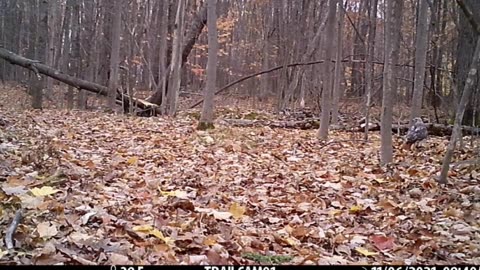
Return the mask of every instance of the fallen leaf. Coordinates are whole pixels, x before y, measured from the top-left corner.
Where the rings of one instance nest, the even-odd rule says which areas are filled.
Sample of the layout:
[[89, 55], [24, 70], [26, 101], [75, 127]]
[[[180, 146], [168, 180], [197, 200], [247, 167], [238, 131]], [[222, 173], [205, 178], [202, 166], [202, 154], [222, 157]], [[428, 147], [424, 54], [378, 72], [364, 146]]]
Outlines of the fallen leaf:
[[228, 220], [231, 216], [232, 218], [232, 214], [229, 212], [225, 212], [215, 211], [216, 210], [212, 211], [213, 216], [217, 219], [224, 220]]
[[357, 247], [355, 250], [361, 254], [368, 257], [369, 256], [374, 256], [379, 254], [376, 252], [372, 252], [366, 249], [361, 247]]
[[148, 233], [155, 228], [152, 227], [154, 226], [148, 225], [138, 225], [140, 226], [135, 226], [131, 229], [136, 232]]
[[116, 253], [112, 253], [110, 256], [109, 260], [111, 264], [116, 265], [131, 265], [132, 263], [132, 261], [127, 256], [120, 254]]
[[51, 225], [50, 222], [43, 222], [37, 225], [37, 232], [38, 232], [40, 237], [45, 238], [50, 238], [56, 235], [57, 235], [58, 231], [55, 225]]
[[188, 197], [186, 192], [184, 191], [177, 190], [171, 191], [162, 191], [159, 186], [158, 189], [160, 192], [162, 196], [170, 196], [179, 198], [183, 199], [187, 199]]
[[352, 206], [349, 210], [350, 213], [358, 213], [364, 210], [363, 206], [359, 205], [356, 205]]
[[30, 190], [33, 195], [37, 197], [41, 197], [51, 195], [56, 193], [60, 191], [60, 190], [53, 189], [52, 187], [48, 186], [43, 186], [43, 187], [39, 189], [40, 188], [34, 188]]
[[388, 250], [393, 248], [394, 246], [394, 240], [396, 240], [392, 237], [388, 237], [380, 235], [374, 235], [370, 237], [370, 241], [380, 250]]
[[242, 206], [236, 202], [234, 202], [230, 207], [229, 211], [235, 219], [239, 219], [242, 218], [246, 210], [244, 206]]
[[134, 157], [130, 157], [127, 161], [128, 164], [133, 165], [137, 164], [138, 160], [138, 157], [136, 156], [132, 156]]

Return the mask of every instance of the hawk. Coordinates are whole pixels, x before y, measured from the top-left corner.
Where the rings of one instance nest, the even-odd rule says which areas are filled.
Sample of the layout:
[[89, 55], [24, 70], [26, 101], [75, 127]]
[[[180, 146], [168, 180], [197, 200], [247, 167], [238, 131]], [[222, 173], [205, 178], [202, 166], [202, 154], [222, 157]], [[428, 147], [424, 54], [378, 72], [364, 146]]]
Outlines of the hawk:
[[411, 149], [411, 146], [415, 143], [423, 140], [426, 138], [428, 134], [427, 127], [423, 122], [421, 118], [417, 117], [412, 120], [412, 125], [409, 129], [405, 137], [405, 140], [404, 149]]

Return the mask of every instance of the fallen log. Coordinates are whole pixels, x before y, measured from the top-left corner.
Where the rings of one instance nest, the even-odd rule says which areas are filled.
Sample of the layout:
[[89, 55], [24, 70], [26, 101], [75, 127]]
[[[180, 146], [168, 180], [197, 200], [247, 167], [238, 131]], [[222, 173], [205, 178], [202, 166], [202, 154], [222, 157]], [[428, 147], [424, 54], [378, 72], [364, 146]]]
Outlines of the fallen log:
[[[78, 89], [83, 89], [103, 96], [107, 96], [109, 91], [108, 87], [84, 80], [65, 74], [60, 71], [41, 63], [38, 61], [26, 58], [16, 54], [0, 46], [0, 57], [7, 61], [11, 64], [23, 67], [33, 71], [39, 76], [41, 74], [55, 79]], [[149, 102], [141, 99], [131, 97], [123, 93], [117, 89], [116, 94], [116, 102], [122, 104], [129, 106], [132, 104], [140, 109], [141, 115], [146, 116], [154, 116], [158, 111], [158, 105]]]
[[[228, 125], [239, 127], [257, 127], [266, 126], [272, 128], [300, 129], [305, 130], [319, 128], [319, 119], [315, 118], [309, 118], [302, 120], [285, 120], [281, 121], [277, 120], [258, 120], [236, 119], [222, 119], [221, 121]], [[448, 125], [434, 124], [426, 124], [429, 134], [433, 136], [450, 136], [452, 131], [452, 126]], [[392, 131], [395, 133], [405, 134], [409, 128], [409, 124], [392, 124]], [[336, 126], [335, 130], [351, 132], [364, 132], [364, 127], [356, 127]], [[480, 128], [464, 126], [462, 130], [464, 135], [480, 135]], [[372, 124], [369, 129], [371, 131], [380, 131], [380, 124]]]
[[299, 120], [283, 121], [261, 120], [234, 119], [221, 119], [225, 124], [238, 127], [259, 127], [266, 126], [272, 128], [298, 129], [306, 130], [311, 129], [315, 129], [319, 128], [319, 120], [314, 118], [310, 118], [312, 119]]
[[[428, 134], [430, 135], [443, 137], [444, 136], [450, 136], [452, 133], [453, 126], [451, 125], [435, 124], [431, 123], [427, 123], [426, 126], [427, 126]], [[410, 126], [407, 124], [392, 124], [392, 131], [396, 133], [400, 132], [400, 134], [406, 134]], [[462, 129], [463, 135], [480, 135], [480, 128], [473, 127], [467, 126], [463, 126]], [[381, 126], [377, 123], [376, 125], [370, 126], [369, 131], [379, 131]], [[359, 127], [353, 131], [360, 132], [364, 132], [364, 127]]]

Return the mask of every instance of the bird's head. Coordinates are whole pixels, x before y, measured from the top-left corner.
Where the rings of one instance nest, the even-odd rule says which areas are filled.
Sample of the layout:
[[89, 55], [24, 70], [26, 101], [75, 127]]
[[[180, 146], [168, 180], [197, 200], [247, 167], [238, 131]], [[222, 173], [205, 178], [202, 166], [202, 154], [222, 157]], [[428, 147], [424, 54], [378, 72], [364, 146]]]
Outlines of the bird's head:
[[423, 120], [419, 117], [415, 117], [417, 118], [412, 119], [412, 123], [415, 124], [419, 123], [423, 123]]

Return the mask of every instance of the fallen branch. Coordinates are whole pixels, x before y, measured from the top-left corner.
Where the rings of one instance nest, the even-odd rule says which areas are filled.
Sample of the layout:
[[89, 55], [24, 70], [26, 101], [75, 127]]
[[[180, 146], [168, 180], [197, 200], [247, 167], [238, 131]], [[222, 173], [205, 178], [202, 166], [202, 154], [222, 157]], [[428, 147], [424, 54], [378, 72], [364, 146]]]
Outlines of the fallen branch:
[[15, 215], [12, 221], [7, 229], [5, 237], [5, 241], [7, 249], [12, 249], [14, 246], [13, 240], [13, 236], [17, 228], [20, 223], [21, 219], [22, 219], [23, 211], [24, 210], [21, 209], [17, 210]]
[[[453, 125], [431, 124], [426, 124], [429, 136], [430, 135], [443, 137], [444, 136], [450, 136], [452, 133]], [[466, 126], [462, 126], [463, 135], [480, 135], [480, 128]], [[396, 132], [400, 131], [401, 134], [405, 134], [408, 130], [410, 126], [406, 124], [397, 125], [399, 124], [392, 124], [392, 131]], [[381, 125], [377, 124], [373, 126], [370, 126], [369, 131], [379, 131]], [[363, 132], [365, 128], [360, 127], [352, 131], [359, 132]]]
[[[60, 71], [43, 64], [38, 61], [26, 58], [0, 47], [0, 58], [4, 59], [13, 65], [17, 65], [31, 70], [37, 74], [42, 74], [79, 89], [83, 89], [103, 96], [107, 96], [109, 91], [108, 87], [84, 80], [65, 74]], [[144, 100], [131, 97], [117, 90], [116, 95], [116, 101], [119, 102], [125, 101], [129, 104], [133, 103], [137, 107], [143, 111], [149, 111], [151, 115], [155, 115], [159, 105], [157, 105]]]
[[[240, 127], [254, 127], [267, 126], [271, 128], [301, 129], [303, 130], [316, 129], [319, 127], [319, 118], [308, 118], [303, 120], [292, 120], [288, 121], [270, 120], [258, 120], [236, 119], [222, 119], [222, 121], [229, 125]], [[452, 131], [452, 126], [437, 124], [426, 124], [429, 134], [435, 136], [450, 136]], [[401, 134], [405, 134], [409, 128], [409, 124], [392, 124], [392, 131], [396, 133], [400, 131]], [[475, 135], [480, 134], [480, 128], [463, 126], [463, 135]], [[364, 132], [364, 127], [348, 128], [350, 127], [338, 127], [334, 129], [337, 130], [351, 132]], [[370, 123], [369, 131], [379, 131], [381, 126], [377, 123]]]

